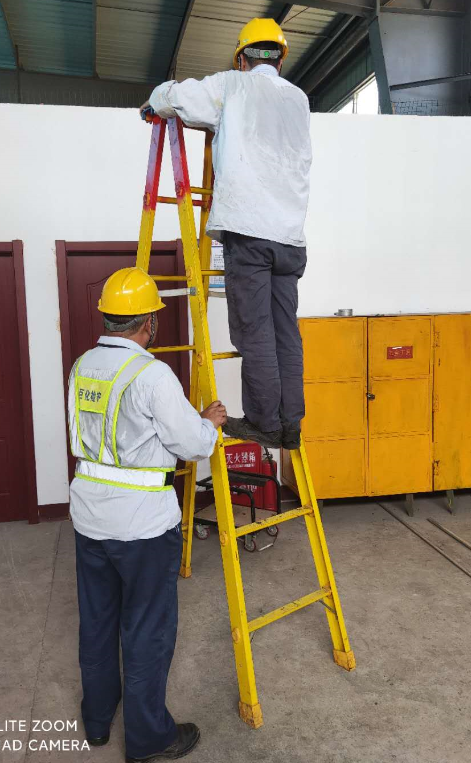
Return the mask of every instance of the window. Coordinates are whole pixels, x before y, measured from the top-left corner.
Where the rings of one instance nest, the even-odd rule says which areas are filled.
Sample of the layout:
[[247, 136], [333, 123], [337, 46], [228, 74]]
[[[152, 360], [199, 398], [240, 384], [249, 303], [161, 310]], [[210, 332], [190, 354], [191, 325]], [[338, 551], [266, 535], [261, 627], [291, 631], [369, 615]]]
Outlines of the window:
[[353, 93], [353, 95], [338, 109], [337, 113], [346, 114], [379, 114], [379, 109], [378, 92], [376, 79], [374, 78], [364, 86]]

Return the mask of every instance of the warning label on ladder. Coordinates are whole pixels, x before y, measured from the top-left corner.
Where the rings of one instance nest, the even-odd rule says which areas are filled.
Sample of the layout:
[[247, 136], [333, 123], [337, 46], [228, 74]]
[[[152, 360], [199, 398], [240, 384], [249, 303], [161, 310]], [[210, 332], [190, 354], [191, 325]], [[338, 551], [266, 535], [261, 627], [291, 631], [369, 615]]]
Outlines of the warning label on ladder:
[[[211, 250], [211, 270], [224, 270], [223, 245], [216, 241], [212, 241]], [[225, 290], [225, 280], [223, 276], [214, 276], [210, 278], [209, 285], [210, 289], [218, 289]]]

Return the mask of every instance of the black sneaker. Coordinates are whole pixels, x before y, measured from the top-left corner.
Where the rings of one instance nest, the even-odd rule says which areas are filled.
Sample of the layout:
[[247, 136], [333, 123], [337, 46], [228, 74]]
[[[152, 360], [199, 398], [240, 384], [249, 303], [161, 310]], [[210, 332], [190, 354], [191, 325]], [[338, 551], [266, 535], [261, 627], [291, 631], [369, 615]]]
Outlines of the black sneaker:
[[282, 448], [290, 450], [295, 450], [300, 448], [300, 444], [301, 428], [300, 424], [284, 424], [282, 432]]
[[109, 741], [110, 737], [109, 734], [101, 737], [87, 738], [87, 743], [91, 746], [97, 747], [106, 745]]
[[224, 433], [230, 437], [238, 439], [255, 441], [265, 447], [277, 449], [281, 447], [282, 433], [282, 429], [277, 430], [270, 432], [263, 432], [249, 421], [245, 416], [242, 418], [234, 418], [228, 416], [226, 424], [222, 428]]
[[174, 743], [161, 752], [157, 752], [149, 756], [137, 758], [126, 756], [126, 763], [149, 763], [163, 758], [172, 759], [177, 759], [186, 755], [192, 751], [197, 744], [200, 738], [200, 730], [194, 723], [186, 723], [184, 724], [177, 724], [177, 738]]

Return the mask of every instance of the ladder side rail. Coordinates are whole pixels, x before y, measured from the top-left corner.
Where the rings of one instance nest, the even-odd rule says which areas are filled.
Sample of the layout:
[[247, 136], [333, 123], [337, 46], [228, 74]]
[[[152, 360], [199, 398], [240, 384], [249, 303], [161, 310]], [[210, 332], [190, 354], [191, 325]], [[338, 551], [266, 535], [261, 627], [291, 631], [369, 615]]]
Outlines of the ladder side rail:
[[[241, 717], [250, 725], [257, 727], [263, 724], [257, 693], [245, 602], [238, 552], [222, 432], [219, 429], [217, 442], [211, 461], [218, 526], [228, 601], [231, 629], [240, 694], [239, 706]], [[185, 263], [190, 276], [188, 286], [196, 288], [196, 294], [189, 297], [198, 365], [198, 375], [203, 403], [205, 407], [218, 398], [212, 357], [206, 306], [200, 264], [200, 259], [186, 157], [182, 123], [178, 118], [168, 119], [168, 125], [178, 207], [184, 250]]]
[[302, 442], [299, 450], [291, 451], [291, 458], [298, 488], [301, 504], [312, 506], [313, 512], [304, 516], [312, 553], [320, 585], [322, 589], [330, 590], [330, 594], [324, 600], [326, 607], [326, 613], [334, 649], [333, 654], [335, 662], [348, 670], [353, 670], [355, 666], [355, 660], [349, 642], [329, 553], [312, 481], [304, 443]]
[[145, 187], [136, 262], [137, 266], [148, 272], [149, 268], [155, 214], [161, 170], [166, 127], [166, 121], [154, 116], [153, 123], [151, 141]]

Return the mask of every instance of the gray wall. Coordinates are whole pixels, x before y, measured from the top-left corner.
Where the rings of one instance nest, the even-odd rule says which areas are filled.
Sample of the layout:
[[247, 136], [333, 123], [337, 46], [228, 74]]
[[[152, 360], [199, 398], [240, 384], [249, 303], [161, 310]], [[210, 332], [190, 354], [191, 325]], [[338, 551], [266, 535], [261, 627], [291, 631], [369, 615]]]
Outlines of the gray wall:
[[[389, 85], [433, 78], [451, 76], [469, 71], [469, 36], [471, 31], [469, 18], [430, 17], [383, 13], [380, 20], [382, 41]], [[413, 114], [413, 103], [438, 101], [437, 113], [467, 113], [468, 103], [469, 83], [450, 83], [396, 91], [391, 92], [392, 101], [396, 103], [409, 102]]]

